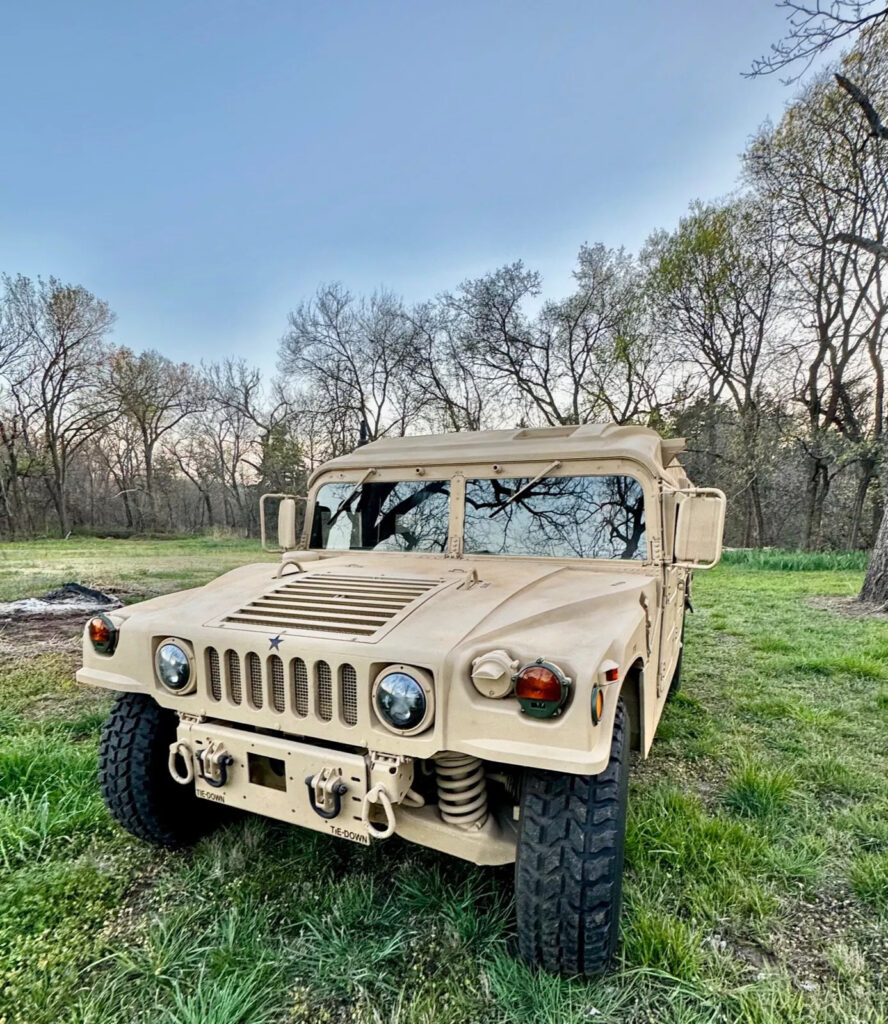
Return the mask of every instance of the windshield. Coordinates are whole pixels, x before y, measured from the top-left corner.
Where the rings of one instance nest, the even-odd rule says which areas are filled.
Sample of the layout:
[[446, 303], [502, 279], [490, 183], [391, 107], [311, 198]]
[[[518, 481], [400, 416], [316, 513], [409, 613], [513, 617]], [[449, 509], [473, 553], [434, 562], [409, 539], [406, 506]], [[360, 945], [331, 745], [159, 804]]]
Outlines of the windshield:
[[[466, 480], [464, 554], [478, 554], [597, 559], [646, 559], [647, 551], [643, 490], [639, 481], [626, 475], [546, 476], [536, 480], [533, 475], [518, 478], [474, 479]], [[321, 485], [317, 493], [311, 526], [310, 547], [331, 550], [366, 550], [443, 553], [448, 549], [450, 481], [415, 479], [406, 481], [371, 482], [349, 481]]]
[[448, 533], [450, 483], [446, 480], [413, 480], [385, 482], [367, 482], [356, 488], [355, 481], [325, 484], [318, 491], [312, 523], [310, 547], [335, 550], [369, 550], [430, 552], [443, 553], [446, 549]]
[[466, 554], [502, 554], [564, 558], [643, 559], [647, 557], [643, 493], [640, 482], [628, 476], [601, 475], [593, 476], [545, 477], [533, 483], [533, 477], [504, 479], [468, 479], [466, 485], [464, 549]]

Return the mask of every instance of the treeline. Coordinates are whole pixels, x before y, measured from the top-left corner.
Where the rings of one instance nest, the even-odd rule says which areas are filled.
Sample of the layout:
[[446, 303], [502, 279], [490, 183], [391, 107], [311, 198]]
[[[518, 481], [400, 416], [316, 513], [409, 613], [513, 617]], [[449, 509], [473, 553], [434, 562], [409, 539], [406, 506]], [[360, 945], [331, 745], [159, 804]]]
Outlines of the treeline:
[[[290, 312], [275, 378], [266, 381], [244, 361], [195, 366], [110, 344], [114, 313], [81, 286], [4, 276], [0, 318], [0, 529], [6, 537], [73, 531], [254, 531], [260, 491], [301, 491], [310, 468], [355, 446], [362, 421], [370, 440], [388, 434], [603, 420], [643, 423], [690, 440], [685, 462], [695, 482], [722, 487], [729, 496], [728, 544], [750, 546], [861, 548], [872, 545], [886, 496], [884, 349], [888, 296], [883, 245], [859, 245], [859, 240], [888, 238], [887, 157], [853, 99], [824, 74], [799, 94], [777, 125], [764, 125], [742, 156], [742, 190], [722, 202], [694, 203], [675, 230], [655, 232], [636, 255], [594, 243], [580, 247], [570, 295], [544, 298], [541, 275], [517, 261], [414, 306], [387, 292], [357, 297], [338, 284], [327, 285]], [[884, 28], [865, 34], [842, 64], [880, 109], [888, 109], [888, 39]]]

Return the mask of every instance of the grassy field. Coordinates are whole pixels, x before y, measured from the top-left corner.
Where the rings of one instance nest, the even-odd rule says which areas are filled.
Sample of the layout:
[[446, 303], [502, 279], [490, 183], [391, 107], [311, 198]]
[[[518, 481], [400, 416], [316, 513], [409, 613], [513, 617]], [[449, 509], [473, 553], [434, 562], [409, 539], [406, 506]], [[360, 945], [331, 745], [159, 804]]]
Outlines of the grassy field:
[[[122, 834], [108, 819], [96, 786], [96, 746], [107, 697], [74, 688], [75, 642], [57, 637], [0, 636], [0, 1023], [5, 1024], [234, 1024], [356, 1022], [575, 1024], [582, 1022], [874, 1022], [888, 1017], [888, 622], [849, 615], [846, 600], [861, 584], [860, 562], [770, 554], [766, 557], [731, 556], [730, 563], [695, 580], [695, 614], [688, 619], [684, 687], [667, 709], [651, 759], [635, 768], [632, 785], [620, 969], [599, 983], [571, 982], [533, 973], [512, 958], [510, 870], [479, 870], [393, 840], [366, 849], [260, 820], [241, 821], [187, 853], [159, 853]], [[219, 571], [255, 556], [256, 545], [226, 541], [77, 541], [10, 545], [0, 548], [0, 600], [37, 593], [70, 579], [118, 591], [128, 600], [206, 581]]]

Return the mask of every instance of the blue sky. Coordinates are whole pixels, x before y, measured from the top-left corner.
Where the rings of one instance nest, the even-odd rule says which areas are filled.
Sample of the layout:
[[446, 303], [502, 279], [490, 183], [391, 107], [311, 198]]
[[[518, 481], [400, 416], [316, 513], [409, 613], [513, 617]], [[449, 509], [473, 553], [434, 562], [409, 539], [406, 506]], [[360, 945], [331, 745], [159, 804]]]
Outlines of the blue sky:
[[653, 228], [673, 224], [692, 198], [716, 197], [734, 187], [744, 142], [767, 115], [777, 119], [791, 93], [775, 78], [745, 81], [740, 74], [781, 33], [785, 20], [770, 0], [632, 0], [607, 4], [593, 0], [363, 0], [236, 2], [229, 0], [55, 3], [6, 4], [0, 34], [0, 87], [5, 98], [0, 167], [0, 270], [80, 282], [108, 301], [119, 316], [114, 341], [192, 361], [239, 354], [271, 370], [288, 310], [325, 280], [340, 280], [357, 292], [384, 285], [414, 301], [519, 257], [543, 272], [548, 294], [566, 292], [576, 250], [583, 241], [638, 247]]

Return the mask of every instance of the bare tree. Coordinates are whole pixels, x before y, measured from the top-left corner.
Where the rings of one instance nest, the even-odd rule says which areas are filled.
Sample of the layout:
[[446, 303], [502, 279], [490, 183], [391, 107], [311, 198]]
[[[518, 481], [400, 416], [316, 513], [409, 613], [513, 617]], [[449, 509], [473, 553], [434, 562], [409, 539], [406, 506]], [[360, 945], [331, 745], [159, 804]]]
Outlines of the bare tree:
[[433, 428], [453, 431], [476, 430], [498, 422], [502, 411], [500, 390], [490, 376], [483, 372], [475, 356], [474, 337], [468, 324], [445, 294], [432, 301], [419, 304], [405, 314], [413, 327], [416, 356], [415, 380], [428, 399], [426, 413]]
[[761, 494], [761, 477], [768, 458], [759, 439], [763, 405], [778, 384], [775, 371], [779, 356], [778, 334], [785, 266], [782, 246], [778, 239], [771, 206], [744, 198], [716, 205], [695, 204], [673, 234], [660, 233], [650, 238], [643, 257], [649, 268], [649, 289], [665, 336], [675, 343], [677, 356], [694, 367], [696, 377], [705, 381], [709, 411], [725, 396], [736, 410], [741, 430], [738, 458], [744, 479], [742, 492], [746, 500], [747, 524], [745, 543], [768, 544]]
[[[860, 600], [874, 602], [884, 606], [888, 605], [888, 501], [884, 501], [885, 509], [860, 595]], [[868, 93], [842, 75], [836, 75], [837, 82], [860, 108], [869, 126], [871, 137], [881, 142], [888, 138], [888, 130]], [[838, 232], [833, 240], [874, 255], [880, 270], [877, 283], [881, 295], [883, 260], [888, 254], [884, 239], [886, 224], [882, 222], [877, 225], [875, 235], [869, 238], [855, 231]], [[871, 341], [869, 348], [875, 383], [877, 430], [879, 436], [884, 436], [884, 366], [882, 356], [882, 336], [877, 344]], [[883, 500], [888, 491], [888, 449], [882, 455], [883, 484]], [[888, 175], [881, 162], [879, 168], [883, 188], [888, 187]]]
[[[415, 385], [417, 356], [413, 326], [400, 301], [389, 292], [379, 292], [366, 299], [356, 299], [339, 284], [321, 286], [312, 301], [301, 303], [289, 316], [289, 329], [281, 343], [280, 366], [283, 376], [298, 387], [309, 390], [322, 397], [328, 408], [346, 411], [356, 433], [360, 423], [365, 422], [370, 440], [391, 433], [403, 435], [422, 412], [427, 398]], [[351, 447], [344, 436], [340, 441], [345, 448]]]
[[80, 286], [64, 285], [55, 278], [34, 282], [24, 276], [8, 277], [3, 278], [6, 292], [6, 306], [13, 330], [27, 351], [27, 372], [18, 388], [30, 402], [33, 413], [38, 419], [48, 464], [45, 478], [63, 536], [70, 531], [68, 504], [68, 474], [74, 456], [87, 442], [104, 428], [111, 411], [111, 404], [99, 384], [97, 369], [107, 358], [106, 336], [112, 328], [115, 318], [108, 305]]
[[598, 245], [581, 247], [574, 276], [578, 288], [565, 299], [546, 302], [535, 317], [525, 307], [539, 296], [541, 285], [539, 275], [518, 262], [475, 280], [465, 282], [457, 292], [442, 297], [447, 310], [460, 325], [459, 333], [473, 362], [472, 373], [506, 389], [515, 397], [517, 415], [539, 419], [548, 424], [571, 424], [602, 418], [620, 422], [648, 418], [657, 406], [654, 366], [659, 355], [642, 317], [641, 282], [635, 262], [623, 251]]
[[[790, 10], [790, 29], [785, 39], [772, 48], [772, 55], [753, 64], [752, 74], [767, 73], [800, 61], [804, 73], [816, 56], [838, 40], [861, 32], [860, 44], [844, 61], [843, 74], [835, 75], [838, 85], [860, 109], [869, 128], [867, 140], [884, 141], [888, 132], [878, 111], [885, 101], [884, 84], [886, 70], [883, 59], [886, 37], [884, 27], [888, 21], [888, 7], [878, 0], [833, 0], [827, 7], [818, 2], [813, 6], [789, 0], [782, 4]], [[875, 428], [877, 436], [883, 433], [884, 373], [882, 359], [882, 261], [888, 252], [882, 201], [886, 186], [886, 172], [882, 162], [881, 147], [870, 147], [866, 163], [877, 168], [866, 191], [863, 216], [833, 225], [826, 244], [842, 247], [845, 259], [856, 265], [863, 253], [874, 257], [875, 280], [861, 284], [876, 293], [874, 316], [880, 328], [868, 338], [867, 349], [874, 376]], [[888, 602], [888, 502], [885, 510], [861, 595], [862, 599]], [[855, 148], [838, 191], [855, 194], [860, 192], [861, 153], [866, 143]], [[846, 138], [861, 133], [845, 115], [842, 126]], [[883, 453], [883, 495], [888, 492], [888, 453]], [[846, 414], [852, 403], [846, 398], [843, 403]]]
[[156, 484], [156, 456], [160, 442], [187, 417], [199, 411], [205, 403], [198, 379], [191, 366], [185, 363], [176, 364], [156, 351], [149, 350], [136, 355], [126, 347], [112, 352], [108, 362], [107, 392], [123, 420], [134, 427], [140, 444], [145, 493], [148, 503], [148, 520], [152, 530], [158, 523]]
[[888, 18], [888, 7], [883, 0], [831, 0], [827, 3], [817, 0], [813, 3], [796, 0], [782, 0], [776, 5], [788, 11], [788, 28], [783, 38], [771, 46], [769, 53], [753, 61], [749, 76], [766, 75], [792, 67], [795, 72], [785, 80], [789, 83], [798, 80], [809, 69], [816, 58], [839, 41], [854, 35], [864, 27], [880, 25]]

